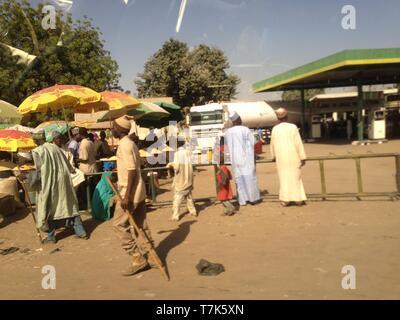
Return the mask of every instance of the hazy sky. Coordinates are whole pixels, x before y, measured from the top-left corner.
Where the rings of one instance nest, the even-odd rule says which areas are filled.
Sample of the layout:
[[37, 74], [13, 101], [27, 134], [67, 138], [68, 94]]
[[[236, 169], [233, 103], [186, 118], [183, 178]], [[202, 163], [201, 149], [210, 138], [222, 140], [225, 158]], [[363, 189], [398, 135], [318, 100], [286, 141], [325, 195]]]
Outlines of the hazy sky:
[[[231, 66], [230, 71], [236, 73], [242, 80], [237, 98], [241, 100], [257, 100], [265, 98], [265, 94], [251, 94], [251, 84], [303, 64], [344, 49], [365, 48], [400, 47], [400, 0], [394, 0], [264, 0], [188, 0], [180, 32], [176, 33], [175, 29], [181, 0], [129, 0], [128, 5], [122, 0], [75, 0], [71, 12], [76, 19], [86, 14], [93, 19], [93, 23], [101, 29], [107, 48], [119, 65], [122, 76], [121, 84], [125, 90], [136, 91], [133, 81], [137, 74], [142, 71], [145, 61], [160, 48], [165, 41], [172, 37], [194, 46], [202, 43], [221, 48], [228, 56]], [[356, 30], [343, 30], [341, 21], [344, 16], [341, 12], [343, 5], [353, 5], [356, 9]], [[31, 4], [38, 4], [39, 0], [32, 0]]]

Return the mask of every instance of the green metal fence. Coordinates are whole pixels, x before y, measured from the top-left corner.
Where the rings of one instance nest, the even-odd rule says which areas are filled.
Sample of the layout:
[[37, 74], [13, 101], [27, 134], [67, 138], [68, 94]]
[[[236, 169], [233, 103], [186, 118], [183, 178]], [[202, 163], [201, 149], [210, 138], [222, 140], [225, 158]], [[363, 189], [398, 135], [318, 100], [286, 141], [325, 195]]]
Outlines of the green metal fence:
[[[318, 162], [320, 171], [320, 178], [321, 192], [317, 194], [307, 194], [307, 198], [313, 199], [317, 198], [324, 200], [331, 198], [344, 198], [348, 197], [352, 198], [356, 198], [360, 200], [364, 197], [388, 197], [394, 200], [400, 199], [400, 154], [394, 153], [388, 153], [374, 154], [353, 155], [344, 155], [336, 156], [336, 155], [321, 157], [313, 157], [307, 158], [307, 162]], [[363, 186], [363, 174], [361, 168], [361, 163], [363, 159], [376, 159], [379, 158], [393, 158], [395, 162], [395, 165], [393, 169], [396, 185], [396, 189], [391, 192], [365, 192]], [[335, 160], [352, 160], [354, 161], [357, 180], [357, 191], [355, 192], [332, 193], [327, 191], [326, 174], [325, 163], [328, 161], [333, 161]], [[267, 195], [266, 198], [276, 198], [278, 195]], [[256, 163], [270, 163], [273, 161], [259, 161]]]
[[[316, 194], [307, 194], [308, 199], [320, 199], [325, 200], [335, 198], [354, 198], [359, 200], [370, 197], [386, 197], [392, 200], [400, 200], [400, 153], [388, 153], [374, 154], [370, 154], [354, 155], [344, 155], [336, 156], [336, 155], [321, 157], [311, 157], [307, 158], [307, 162], [318, 162], [320, 171], [320, 178], [321, 192]], [[376, 159], [379, 158], [393, 158], [395, 162], [395, 165], [393, 169], [396, 183], [396, 190], [389, 192], [365, 192], [363, 186], [363, 173], [361, 167], [362, 160], [369, 159]], [[330, 161], [337, 161], [340, 160], [354, 160], [355, 168], [357, 179], [357, 191], [353, 192], [333, 193], [327, 190], [325, 162]], [[157, 190], [154, 179], [154, 172], [169, 170], [164, 167], [143, 168], [144, 172], [150, 173], [149, 179], [151, 202], [153, 206], [160, 206], [171, 205], [173, 201], [157, 201]], [[214, 166], [214, 176], [215, 190], [217, 190], [217, 183], [216, 178], [217, 166], [214, 164], [202, 164], [193, 166], [197, 168]], [[216, 202], [216, 194], [209, 197], [193, 199], [196, 201], [207, 201]], [[268, 194], [263, 196], [263, 199], [275, 200], [279, 198], [277, 194]], [[89, 186], [87, 182], [87, 191], [88, 207], [90, 211], [90, 204], [91, 200]], [[271, 160], [261, 160], [256, 162], [256, 164], [270, 164], [275, 163]], [[103, 174], [101, 173], [85, 175], [88, 180], [93, 176]]]

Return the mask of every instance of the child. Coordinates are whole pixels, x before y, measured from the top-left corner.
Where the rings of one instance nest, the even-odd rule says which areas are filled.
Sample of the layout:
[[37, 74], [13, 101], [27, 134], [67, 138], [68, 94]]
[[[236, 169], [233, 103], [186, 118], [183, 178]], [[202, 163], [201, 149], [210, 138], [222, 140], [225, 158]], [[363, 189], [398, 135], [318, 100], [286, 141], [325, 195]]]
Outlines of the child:
[[194, 216], [198, 216], [196, 210], [192, 197], [193, 183], [193, 168], [189, 151], [182, 146], [186, 143], [184, 141], [180, 141], [181, 137], [177, 142], [178, 146], [178, 150], [174, 153], [174, 161], [167, 164], [167, 167], [171, 167], [174, 169], [175, 175], [173, 182], [174, 195], [173, 206], [173, 214], [171, 220], [174, 221], [179, 221], [179, 209], [181, 204], [183, 200], [186, 200], [188, 209], [190, 214]]
[[217, 174], [218, 190], [217, 199], [221, 201], [224, 207], [224, 215], [230, 216], [234, 214], [236, 210], [235, 206], [229, 201], [233, 199], [233, 193], [231, 187], [230, 180], [232, 180], [232, 176], [230, 171], [227, 166], [224, 165], [224, 154], [222, 151], [220, 154], [220, 165], [218, 169]]

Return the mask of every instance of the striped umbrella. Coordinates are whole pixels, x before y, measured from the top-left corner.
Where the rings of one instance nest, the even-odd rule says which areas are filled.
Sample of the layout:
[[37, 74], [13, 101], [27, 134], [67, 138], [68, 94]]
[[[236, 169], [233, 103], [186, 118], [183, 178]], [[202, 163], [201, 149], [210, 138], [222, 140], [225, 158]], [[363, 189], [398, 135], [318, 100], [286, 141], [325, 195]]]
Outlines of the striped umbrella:
[[101, 100], [101, 95], [95, 91], [89, 88], [77, 85], [57, 85], [38, 91], [27, 98], [23, 102], [17, 109], [20, 114], [25, 115], [31, 113], [40, 113], [46, 112], [49, 110], [60, 110], [66, 108], [80, 109], [84, 106], [91, 103], [96, 102]]
[[98, 117], [96, 117], [98, 123], [99, 122], [115, 119], [126, 114], [135, 118], [135, 120], [142, 119], [148, 119], [156, 121], [163, 118], [168, 117], [171, 115], [167, 111], [155, 104], [148, 102], [140, 102], [140, 103], [130, 108], [119, 109], [117, 110], [112, 110], [100, 113]]
[[97, 102], [88, 105], [83, 108], [78, 108], [77, 113], [86, 113], [89, 111], [93, 113], [93, 117], [97, 122], [108, 121], [113, 120], [127, 114], [128, 111], [136, 108], [140, 105], [140, 101], [133, 97], [127, 94], [120, 92], [115, 92], [105, 91], [101, 93], [101, 100]]
[[14, 152], [21, 151], [28, 151], [36, 147], [36, 145], [33, 140], [31, 134], [20, 131], [12, 130], [0, 130], [0, 151]]
[[52, 139], [52, 134], [54, 131], [58, 131], [59, 133], [64, 134], [68, 133], [69, 129], [71, 129], [71, 125], [65, 121], [49, 121], [43, 123], [36, 127], [36, 131], [38, 129], [42, 129], [45, 131], [46, 141], [51, 143]]
[[181, 107], [175, 104], [161, 101], [156, 101], [158, 102], [154, 102], [154, 103], [170, 113], [171, 115], [169, 119], [169, 120], [178, 121], [178, 122], [182, 120], [183, 120], [183, 116]]

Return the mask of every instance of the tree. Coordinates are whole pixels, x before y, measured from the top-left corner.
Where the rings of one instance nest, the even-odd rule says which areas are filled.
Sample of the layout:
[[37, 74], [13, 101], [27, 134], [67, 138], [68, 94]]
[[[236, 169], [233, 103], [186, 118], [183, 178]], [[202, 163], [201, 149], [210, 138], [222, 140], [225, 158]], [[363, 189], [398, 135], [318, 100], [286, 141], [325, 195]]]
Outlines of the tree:
[[18, 105], [28, 96], [40, 89], [57, 84], [74, 84], [86, 86], [98, 91], [117, 89], [121, 89], [118, 84], [120, 76], [117, 63], [113, 60], [109, 52], [104, 49], [104, 43], [101, 39], [101, 32], [96, 28], [92, 26], [92, 21], [87, 17], [74, 21], [70, 14], [66, 15], [61, 11], [57, 9], [56, 20], [56, 28], [47, 30], [42, 28], [42, 21], [45, 16], [42, 12], [43, 4], [39, 4], [37, 8], [33, 8], [28, 1], [12, 0], [0, 0], [0, 30], [8, 30], [7, 34], [0, 41], [31, 54], [37, 55], [36, 59], [28, 66], [15, 65], [15, 61], [10, 61], [10, 56], [6, 49], [1, 45], [1, 71], [6, 74], [6, 78], [0, 80], [0, 97], [5, 100]]
[[[301, 94], [300, 90], [291, 90], [289, 91], [284, 91], [282, 95], [282, 100], [285, 101], [300, 101], [301, 99]], [[307, 89], [309, 90], [305, 90], [305, 100], [307, 101], [316, 95], [325, 93], [324, 92], [324, 89]]]
[[14, 78], [15, 74], [21, 73], [23, 70], [23, 66], [19, 65], [17, 57], [12, 57], [10, 51], [5, 47], [0, 44], [0, 59], [1, 63], [0, 72], [0, 99], [5, 100], [10, 97], [3, 93], [2, 88], [10, 88], [14, 82]]
[[191, 50], [188, 48], [187, 44], [170, 38], [145, 64], [143, 73], [140, 73], [135, 81], [139, 98], [154, 96], [169, 96], [173, 98], [174, 102], [182, 106], [182, 107], [205, 103], [211, 100], [218, 101], [228, 101], [233, 98], [237, 92], [237, 86], [241, 80], [235, 75], [231, 74], [227, 74], [226, 70], [229, 66], [228, 60], [223, 51], [217, 48], [212, 48], [205, 45], [200, 45]]

